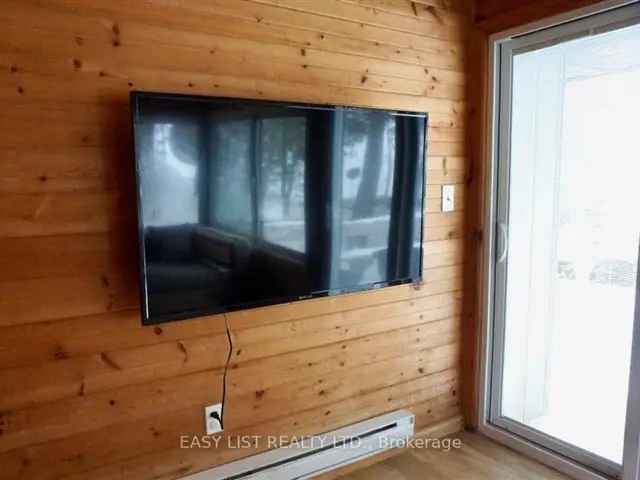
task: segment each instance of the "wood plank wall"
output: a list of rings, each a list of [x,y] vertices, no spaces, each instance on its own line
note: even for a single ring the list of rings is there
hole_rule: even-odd
[[[495,33],[548,17],[597,3],[603,0],[474,0],[474,7],[473,20],[477,27],[486,33]]]
[[[54,0],[4,0],[0,11],[3,33],[0,42],[0,453],[0,478],[170,479],[253,453],[258,449],[180,449],[180,434],[203,434],[203,406],[221,400],[223,366],[228,352],[224,318],[217,316],[142,328],[138,311],[135,204],[128,94],[133,89],[358,105],[430,112],[424,285],[418,290],[408,286],[234,313],[228,316],[234,342],[228,385],[226,428],[228,435],[301,435],[324,431],[402,407],[416,413],[418,430],[460,417],[460,360],[465,262],[466,118],[468,81],[465,43],[470,14],[463,0]],[[440,213],[440,184],[457,184],[456,212]]]

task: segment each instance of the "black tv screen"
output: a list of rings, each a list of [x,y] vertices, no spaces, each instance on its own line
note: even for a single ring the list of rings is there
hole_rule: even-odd
[[[131,94],[137,176],[141,293],[143,323],[147,324],[415,281],[421,279],[426,114],[356,108],[135,92]]]

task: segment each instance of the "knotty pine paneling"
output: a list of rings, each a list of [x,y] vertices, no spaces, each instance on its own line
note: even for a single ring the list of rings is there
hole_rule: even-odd
[[[597,3],[603,0],[474,0],[474,11],[473,16],[474,22],[483,32],[494,33],[523,25],[527,23],[540,20],[548,17],[584,7]]]
[[[4,33],[0,44],[0,263],[0,478],[5,479],[172,479],[264,449],[180,450],[180,434],[203,434],[203,406],[221,400],[223,373],[228,351],[224,317],[213,316],[149,327],[141,327],[138,310],[136,212],[128,99],[131,89],[355,105],[430,112],[423,286],[405,286],[237,312],[228,315],[234,345],[227,381],[226,435],[298,435],[318,433],[399,408],[410,408],[416,415],[418,429],[460,424],[461,352],[465,263],[465,204],[468,179],[467,120],[469,82],[466,41],[471,16],[464,0],[154,0],[140,3],[127,0],[5,0],[0,15]],[[445,183],[457,184],[456,212],[440,213],[441,187]]]

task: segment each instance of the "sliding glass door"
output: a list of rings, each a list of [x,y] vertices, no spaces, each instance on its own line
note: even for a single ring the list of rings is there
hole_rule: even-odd
[[[640,233],[640,7],[636,4],[502,42],[499,53],[499,136],[494,315],[490,422],[519,436],[609,476],[619,476],[623,458]]]

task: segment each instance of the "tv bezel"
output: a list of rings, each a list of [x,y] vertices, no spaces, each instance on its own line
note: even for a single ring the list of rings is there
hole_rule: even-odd
[[[143,91],[130,91],[130,107],[132,123],[133,150],[136,185],[136,211],[137,217],[139,288],[142,325],[155,325],[163,323],[229,313],[241,310],[245,310],[320,298],[374,290],[393,286],[421,283],[423,279],[424,233],[426,218],[425,206],[427,179],[426,159],[428,154],[428,128],[429,112],[406,111],[347,105],[309,103],[234,97],[196,95]],[[144,224],[142,218],[141,180],[136,142],[136,121],[138,117],[138,101],[142,98],[181,100],[193,102],[226,102],[230,104],[236,103],[294,108],[330,110],[382,111],[394,115],[420,117],[425,119],[423,154],[419,166],[422,173],[421,221],[420,228],[420,250],[418,275],[386,281],[365,283],[351,287],[314,291],[306,295],[280,297],[207,309],[186,310],[178,313],[150,316],[148,308],[147,274],[144,235]]]

